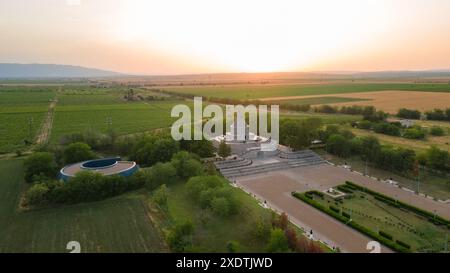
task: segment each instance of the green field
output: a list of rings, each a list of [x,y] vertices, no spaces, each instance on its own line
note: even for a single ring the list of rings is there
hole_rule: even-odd
[[[55,88],[45,87],[0,87],[0,154],[9,152],[23,148],[25,139],[32,140],[41,126],[49,105],[49,100],[53,99],[55,95]]]
[[[280,113],[280,119],[290,119],[301,120],[309,118],[319,118],[322,120],[322,124],[326,125],[329,124],[340,124],[349,123],[362,120],[362,116],[358,115],[335,114],[327,114],[313,113],[291,112],[284,112]]]
[[[328,97],[316,97],[301,99],[283,100],[277,101],[281,104],[305,105],[310,105],[329,104],[345,102],[367,101],[369,101],[366,99],[350,98],[338,97],[326,96]]]
[[[205,97],[213,97],[239,99],[251,99],[275,97],[290,96],[300,96],[315,95],[336,94],[358,92],[364,92],[390,90],[409,91],[442,92],[450,92],[450,84],[426,84],[404,83],[367,83],[361,84],[308,84],[286,85],[248,85],[242,86],[238,85],[234,86],[181,87],[166,88],[166,90],[179,93],[189,94],[193,94]]]
[[[97,202],[39,210],[28,212],[18,212],[18,206],[21,189],[24,185],[22,180],[22,159],[0,160],[0,217],[0,253],[7,252],[68,252],[65,245],[70,241],[80,241],[82,252],[165,252],[167,249],[161,237],[161,233],[154,227],[148,215],[148,208],[141,195],[137,193]]]
[[[394,240],[399,240],[410,245],[412,251],[423,252],[440,252],[444,251],[446,240],[449,241],[450,231],[446,226],[439,226],[434,224],[414,213],[403,209],[396,208],[376,199],[371,195],[355,190],[348,198],[344,198],[342,202],[337,202],[327,194],[322,198],[313,195],[314,200],[326,207],[333,206],[350,215],[352,220],[356,223],[376,232],[381,231],[385,232],[393,236]]]
[[[73,133],[81,133],[88,129],[94,129],[103,132],[105,132],[109,126],[114,129],[120,134],[126,134],[149,131],[155,129],[169,127],[175,119],[170,117],[170,113],[173,106],[182,102],[179,101],[164,101],[162,102],[154,102],[146,103],[140,102],[94,105],[81,105],[57,106],[56,108],[51,138],[51,141],[58,141],[61,136]],[[107,120],[111,120],[112,124],[108,124]]]

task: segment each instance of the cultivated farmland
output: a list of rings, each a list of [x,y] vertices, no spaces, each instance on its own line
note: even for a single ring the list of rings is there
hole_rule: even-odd
[[[165,88],[166,90],[179,93],[189,94],[193,94],[205,97],[232,98],[235,99],[251,99],[270,98],[272,99],[289,96],[306,96],[351,93],[381,91],[388,90],[411,91],[436,92],[450,92],[450,84],[426,84],[404,83],[367,83],[361,84],[357,83],[353,84],[322,84],[275,85],[257,85],[215,86],[193,87],[177,87]]]
[[[24,185],[23,179],[22,160],[16,159],[12,160],[0,160],[0,213],[0,228],[2,232],[0,238],[0,252],[68,252],[65,245],[70,241],[80,241],[82,252],[163,252],[167,251],[160,232],[153,224],[149,217],[147,205],[139,194],[131,194],[98,202],[88,203],[58,208],[51,208],[27,212],[18,212],[17,210],[21,191]]]
[[[22,149],[25,145],[25,139],[32,142],[42,123],[51,100],[55,94],[55,88],[49,87],[0,87],[0,153],[4,153],[13,151],[17,149]]]
[[[450,93],[436,92],[408,91],[379,91],[375,92],[362,92],[354,93],[336,94],[332,96],[315,96],[302,99],[298,99],[297,97],[289,97],[279,98],[281,103],[288,99],[289,103],[301,104],[303,100],[312,102],[308,104],[329,104],[333,103],[334,106],[369,105],[376,107],[376,108],[392,114],[396,114],[399,108],[415,109],[423,112],[437,108],[444,109],[450,105]]]

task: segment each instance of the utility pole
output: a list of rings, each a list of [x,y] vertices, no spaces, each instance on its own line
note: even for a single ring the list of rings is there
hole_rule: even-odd
[[[365,164],[365,173],[364,173],[367,177],[368,173],[368,160],[366,157]]]
[[[448,233],[446,233],[445,240],[444,252],[446,253],[448,250]]]
[[[417,177],[417,194],[421,193],[420,192],[420,183],[419,174]]]
[[[417,180],[417,194],[421,193],[420,192],[420,166],[418,161],[416,160],[414,164],[414,172],[416,176]]]
[[[112,123],[112,117],[107,117],[106,121],[108,128],[108,130],[111,129]]]
[[[33,117],[29,117],[28,121],[29,129],[28,127],[29,131],[29,140],[32,141],[32,130],[33,120],[34,122]]]

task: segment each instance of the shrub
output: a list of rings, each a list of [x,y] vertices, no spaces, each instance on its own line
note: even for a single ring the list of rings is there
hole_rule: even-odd
[[[430,120],[450,120],[450,113],[449,109],[450,109],[449,107],[445,112],[441,109],[435,109],[432,111],[430,111],[426,112],[427,119]]]
[[[216,149],[211,141],[205,139],[199,140],[186,140],[182,139],[181,141],[180,139],[180,148],[191,153],[194,153],[198,155],[203,158],[213,157],[216,150]]]
[[[39,206],[44,204],[47,203],[47,194],[49,190],[47,186],[44,184],[39,184],[41,183],[33,185],[31,188],[29,188],[25,195],[25,198],[26,204],[34,206],[35,205]]]
[[[338,187],[337,185],[337,189],[342,192],[350,194],[354,192],[351,189],[345,185],[339,185]]]
[[[24,162],[25,176],[25,180],[29,183],[33,182],[33,176],[43,175],[49,178],[55,178],[57,170],[57,165],[53,154],[45,152],[38,152],[28,157]]]
[[[340,209],[336,207],[332,206],[328,207],[333,211],[337,213],[340,213]]]
[[[442,171],[450,170],[450,154],[448,151],[442,150],[434,146],[433,146],[426,151],[426,165],[431,168],[439,170],[444,170]]]
[[[211,207],[212,211],[218,215],[223,216],[228,216],[230,213],[230,207],[229,203],[227,199],[223,197],[214,197],[211,202]]]
[[[188,181],[186,186],[188,192],[191,196],[198,204],[202,209],[206,209],[210,208],[215,214],[222,216],[227,216],[238,212],[240,205],[239,200],[236,199],[232,189],[228,187],[226,187],[227,183],[223,178],[216,176],[196,176],[198,177],[193,177]]]
[[[400,108],[397,114],[398,117],[408,119],[420,119],[421,116],[421,112],[417,110],[413,110],[404,108]]]
[[[324,113],[338,113],[338,111],[339,111],[337,107],[335,107],[328,105],[321,105],[319,106],[314,108],[315,112]]]
[[[350,219],[351,217],[351,215],[345,212],[342,212],[342,216],[343,216]]]
[[[410,245],[399,240],[396,240],[396,243],[406,248],[406,249],[410,249],[412,247]]]
[[[174,252],[183,252],[187,250],[192,243],[191,235],[192,235],[194,231],[194,227],[191,221],[185,221],[187,222],[177,224],[172,228],[167,237],[167,240],[170,247]]]
[[[29,189],[25,195],[32,205],[42,205],[46,203],[53,204],[72,204],[82,202],[96,201],[120,194],[130,190],[135,190],[144,184],[139,182],[141,181],[133,176],[129,178],[116,175],[110,176],[104,176],[98,173],[88,172],[87,171],[78,173],[67,182],[55,181],[51,180],[38,183]]]
[[[230,241],[228,242],[227,243],[227,251],[230,253],[235,253],[239,252],[241,248],[239,242],[235,241]]]
[[[350,155],[351,153],[351,147],[349,141],[349,139],[339,134],[331,134],[327,140],[327,151],[333,154],[335,154],[341,157],[346,157]]]
[[[146,166],[150,166],[155,164],[159,162],[165,162],[170,161],[173,155],[179,151],[179,144],[174,140],[164,136],[152,135],[150,136],[145,136],[134,144],[132,149],[130,153],[130,158],[135,161],[142,165]]]
[[[64,150],[63,155],[63,161],[67,164],[68,164],[85,161],[91,159],[95,158],[95,154],[94,153],[89,145],[81,142],[77,142],[75,143],[69,144],[67,148]]]
[[[436,136],[443,136],[445,133],[443,129],[441,127],[437,126],[432,126],[430,130],[430,134]]]
[[[368,130],[372,128],[372,124],[371,122],[367,120],[364,120],[362,121],[357,124],[357,127],[360,129],[364,129]]]
[[[271,227],[269,223],[269,222],[262,218],[258,218],[255,222],[254,227],[255,225],[254,231],[254,235],[255,237],[263,242],[267,242],[270,236],[271,232]]]
[[[167,186],[164,184],[163,184],[154,192],[153,196],[153,200],[161,207],[166,208],[167,206],[168,197],[167,190]]]
[[[418,127],[413,127],[415,128],[410,128],[405,130],[403,134],[403,137],[410,139],[424,139],[426,135],[425,131],[422,129]]]
[[[169,163],[158,163],[149,169],[141,170],[143,179],[145,180],[145,184],[148,190],[153,190],[158,187],[163,184],[172,184],[178,181],[177,170]]]
[[[267,247],[267,251],[271,253],[280,252],[286,252],[289,250],[289,246],[288,241],[285,235],[284,231],[278,228],[274,228],[271,232],[270,238]]]
[[[175,168],[177,170],[177,174],[180,178],[185,180],[190,178],[191,177],[198,176],[202,174],[203,172],[203,167],[201,163],[190,154],[184,150],[173,155],[171,162],[171,163]]]
[[[393,238],[393,236],[385,232],[381,231],[379,231],[379,234],[385,238],[389,240],[392,240]]]
[[[223,158],[225,158],[231,155],[231,148],[225,141],[221,141],[221,143],[219,145],[218,151],[218,155]]]
[[[377,123],[373,126],[373,130],[377,133],[379,133],[394,136],[400,136],[400,128],[397,126],[393,124],[386,122],[379,122],[381,123]]]

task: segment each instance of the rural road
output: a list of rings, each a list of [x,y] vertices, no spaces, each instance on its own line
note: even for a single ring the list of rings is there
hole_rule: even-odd
[[[52,100],[50,104],[44,121],[42,125],[36,138],[36,144],[41,145],[39,144],[44,144],[48,141],[50,136],[53,123],[54,109],[56,105],[57,101],[56,100]]]

